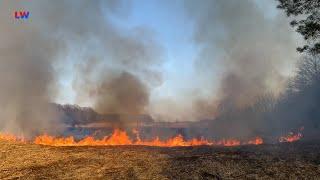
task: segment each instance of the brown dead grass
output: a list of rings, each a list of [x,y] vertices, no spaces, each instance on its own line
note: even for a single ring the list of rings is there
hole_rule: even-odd
[[[164,148],[133,146],[101,147],[52,147],[0,141],[0,179],[320,179],[320,145],[314,144],[304,144],[296,143],[292,144],[247,146],[228,148],[198,147],[170,148]]]

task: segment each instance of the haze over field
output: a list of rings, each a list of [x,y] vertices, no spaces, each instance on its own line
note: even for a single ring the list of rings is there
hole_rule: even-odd
[[[317,179],[320,174],[320,0],[315,0],[96,0],[31,0],[27,1],[9,0],[0,0],[0,179]]]
[[[286,91],[289,77],[293,76],[295,65],[300,55],[296,51],[300,37],[289,24],[290,20],[285,13],[277,9],[278,1],[267,1],[247,0],[241,1],[205,0],[200,3],[195,1],[129,1],[125,0],[115,1],[42,1],[38,0],[27,2],[2,0],[0,8],[0,120],[0,127],[4,130],[19,133],[30,134],[49,131],[54,133],[64,130],[61,126],[61,115],[52,110],[49,103],[72,104],[91,107],[100,114],[127,114],[134,115],[147,114],[157,121],[196,121],[206,119],[225,119],[224,112],[243,110],[254,105],[268,94],[276,99]],[[11,15],[18,9],[30,11],[30,19],[22,21],[16,20]],[[235,123],[225,120],[220,124],[229,123],[241,128],[242,120]],[[252,130],[244,129],[236,133],[246,134]],[[238,116],[226,119],[249,119]],[[254,118],[250,117],[247,124]],[[254,121],[261,126],[260,122]]]

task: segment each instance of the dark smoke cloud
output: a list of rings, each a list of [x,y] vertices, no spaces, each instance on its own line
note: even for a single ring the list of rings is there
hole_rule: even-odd
[[[126,19],[130,12],[130,2],[125,0],[117,1],[113,0],[105,1],[39,1],[30,2],[6,1],[1,5],[0,30],[0,128],[6,130],[29,134],[50,130],[58,130],[57,125],[58,114],[51,112],[47,104],[55,99],[58,87],[57,79],[61,76],[57,64],[61,67],[73,65],[76,72],[72,84],[75,91],[77,103],[90,102],[101,113],[113,113],[136,114],[148,112],[150,90],[161,83],[161,74],[155,68],[162,63],[162,48],[157,42],[153,31],[144,27],[127,28],[114,23],[113,19]],[[293,42],[288,24],[282,16],[267,18],[253,1],[219,0],[204,0],[199,3],[195,1],[190,1],[185,4],[195,25],[194,42],[202,48],[196,63],[199,73],[208,84],[214,84],[215,74],[221,82],[216,94],[213,89],[211,95],[198,97],[196,92],[187,95],[191,97],[197,97],[189,101],[173,102],[170,98],[157,105],[156,111],[166,110],[162,119],[181,117],[177,120],[192,119],[198,119],[215,116],[217,104],[229,103],[238,106],[244,106],[251,103],[262,94],[269,91],[280,91],[285,79],[281,72],[293,57],[296,46]],[[31,11],[30,21],[15,21],[12,16],[13,11],[23,9]],[[197,87],[200,93],[203,87]],[[219,102],[213,101],[218,96]]]
[[[33,22],[15,21],[12,15],[15,10],[25,9],[23,5],[9,1],[1,2],[0,11],[1,16],[0,21],[0,130],[3,130],[17,133],[21,133],[27,136],[33,133],[45,130],[54,129],[55,123],[54,124],[55,117],[53,112],[50,112],[48,102],[54,98],[56,92],[55,86],[54,69],[52,65],[59,50],[59,41],[53,41],[45,36],[45,34],[38,29],[33,27]]]
[[[252,104],[260,96],[268,92],[280,93],[285,83],[286,76],[285,72],[289,70],[288,64],[293,64],[296,58],[294,38],[284,15],[279,14],[275,14],[275,17],[268,17],[255,1],[247,0],[243,1],[231,0],[226,1],[222,0],[210,0],[197,3],[193,1],[185,4],[191,16],[195,22],[195,27],[194,41],[202,47],[196,65],[200,68],[200,72],[220,71],[219,78],[221,82],[218,91],[219,104],[227,103],[237,107],[243,107]],[[276,8],[276,2],[273,7]]]
[[[88,44],[84,46],[90,48],[81,55],[82,61],[77,64],[77,75],[72,85],[77,93],[77,99],[78,103],[91,101],[95,109],[102,114],[109,113],[113,113],[136,114],[145,113],[149,102],[150,90],[161,83],[161,73],[153,68],[161,63],[161,57],[162,49],[153,37],[153,32],[147,28],[138,27],[130,30],[130,32],[113,31],[108,27],[103,27],[96,23],[95,28],[108,28],[109,34],[102,33],[92,34],[94,47],[101,47],[96,49],[91,49]],[[81,42],[85,41],[89,44],[92,43],[85,37],[80,37]]]
[[[23,134],[27,136],[43,132],[55,132],[59,130],[59,114],[50,108],[50,102],[54,101],[59,88],[57,80],[60,72],[57,68],[75,64],[77,72],[74,81],[74,88],[78,96],[84,99],[89,100],[93,99],[94,106],[102,113],[112,112],[131,113],[140,113],[148,103],[149,90],[147,86],[151,85],[150,81],[158,78],[160,74],[148,67],[158,63],[158,58],[152,56],[160,57],[157,44],[153,38],[153,32],[139,26],[131,31],[113,24],[112,18],[126,18],[130,12],[130,1],[109,1],[35,1],[29,2],[7,1],[1,2],[0,13],[0,85],[0,130]],[[23,21],[14,20],[12,13],[17,10],[25,10],[30,11],[30,19]],[[79,58],[67,61],[68,56]]]
[[[95,110],[96,108],[98,112],[106,113],[135,114],[139,114],[144,112],[145,108],[148,104],[149,100],[149,93],[147,88],[138,78],[127,72],[122,73],[113,77],[103,78],[104,81],[98,86],[97,91],[97,97]]]
[[[153,68],[161,63],[161,59],[162,49],[156,41],[152,30],[144,27],[138,27],[128,28],[117,25],[112,20],[116,18],[120,21],[125,20],[130,13],[130,1],[115,1],[76,1],[72,2],[68,1],[50,3],[50,8],[46,9],[47,19],[50,20],[49,28],[55,28],[59,37],[63,39],[66,43],[68,53],[75,59],[71,62],[75,67],[74,71],[73,88],[76,93],[76,103],[81,104],[89,104],[101,113],[143,113],[149,102],[149,89],[161,83],[161,74]]]

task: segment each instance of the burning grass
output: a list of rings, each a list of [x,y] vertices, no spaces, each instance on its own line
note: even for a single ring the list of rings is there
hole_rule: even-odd
[[[242,142],[236,139],[225,139],[217,141],[212,141],[202,138],[193,138],[189,140],[185,140],[185,138],[180,134],[174,137],[170,138],[166,140],[160,140],[158,136],[151,140],[141,140],[138,130],[133,132],[137,135],[136,136],[135,140],[131,139],[126,132],[118,129],[115,129],[113,133],[109,136],[106,136],[101,139],[95,139],[94,137],[90,136],[87,137],[78,141],[75,141],[74,137],[65,137],[59,138],[47,135],[42,135],[35,138],[34,143],[36,144],[56,146],[99,146],[122,145],[134,145],[153,146],[164,147],[187,146],[195,146],[208,145],[231,146],[235,146],[247,144],[262,144],[263,142],[262,138],[258,137],[255,138],[246,142]]]
[[[234,139],[225,139],[217,141],[210,141],[203,138],[186,140],[181,134],[166,140],[161,140],[157,137],[148,141],[141,139],[138,131],[134,130],[135,138],[131,138],[125,131],[115,129],[113,133],[100,139],[96,139],[92,136],[77,140],[73,137],[55,137],[47,135],[36,136],[32,141],[10,134],[0,134],[0,179],[42,179],[46,178],[65,179],[187,179],[295,179],[312,179],[320,176],[320,150],[320,144],[305,144],[297,142],[303,135],[299,132],[289,134],[280,138],[278,144],[264,144],[263,138],[257,137],[244,142]]]
[[[127,145],[136,145],[149,146],[166,147],[189,146],[201,146],[205,145],[214,146],[229,146],[252,145],[259,145],[265,143],[261,137],[255,137],[250,140],[246,141],[242,141],[235,139],[224,139],[215,141],[213,140],[208,140],[202,137],[200,138],[193,138],[189,140],[185,140],[183,136],[179,134],[177,136],[170,138],[166,140],[160,140],[159,137],[156,137],[151,140],[141,140],[138,130],[133,130],[133,132],[137,137],[133,139],[128,136],[127,132],[119,129],[115,129],[113,133],[109,136],[105,136],[101,139],[97,139],[92,136],[88,136],[84,138],[79,140],[75,140],[74,136],[66,137],[56,137],[44,134],[36,137],[30,141],[25,140],[22,136],[16,136],[12,134],[4,133],[0,133],[0,140],[3,140],[17,142],[32,143],[41,145],[58,146],[104,146]],[[279,142],[292,142],[300,140],[302,137],[302,133],[299,132],[295,133],[291,132],[287,135],[283,136],[279,138]]]
[[[279,138],[279,142],[292,142],[300,140],[302,137],[303,136],[302,133],[299,132],[295,134],[292,132],[290,132],[287,136],[283,136]]]

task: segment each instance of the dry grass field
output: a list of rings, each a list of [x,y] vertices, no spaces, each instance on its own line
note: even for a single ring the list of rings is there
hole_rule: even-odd
[[[166,148],[135,146],[97,147],[53,147],[0,141],[0,179],[320,179],[320,145],[300,142],[287,144],[231,147],[188,147]]]

